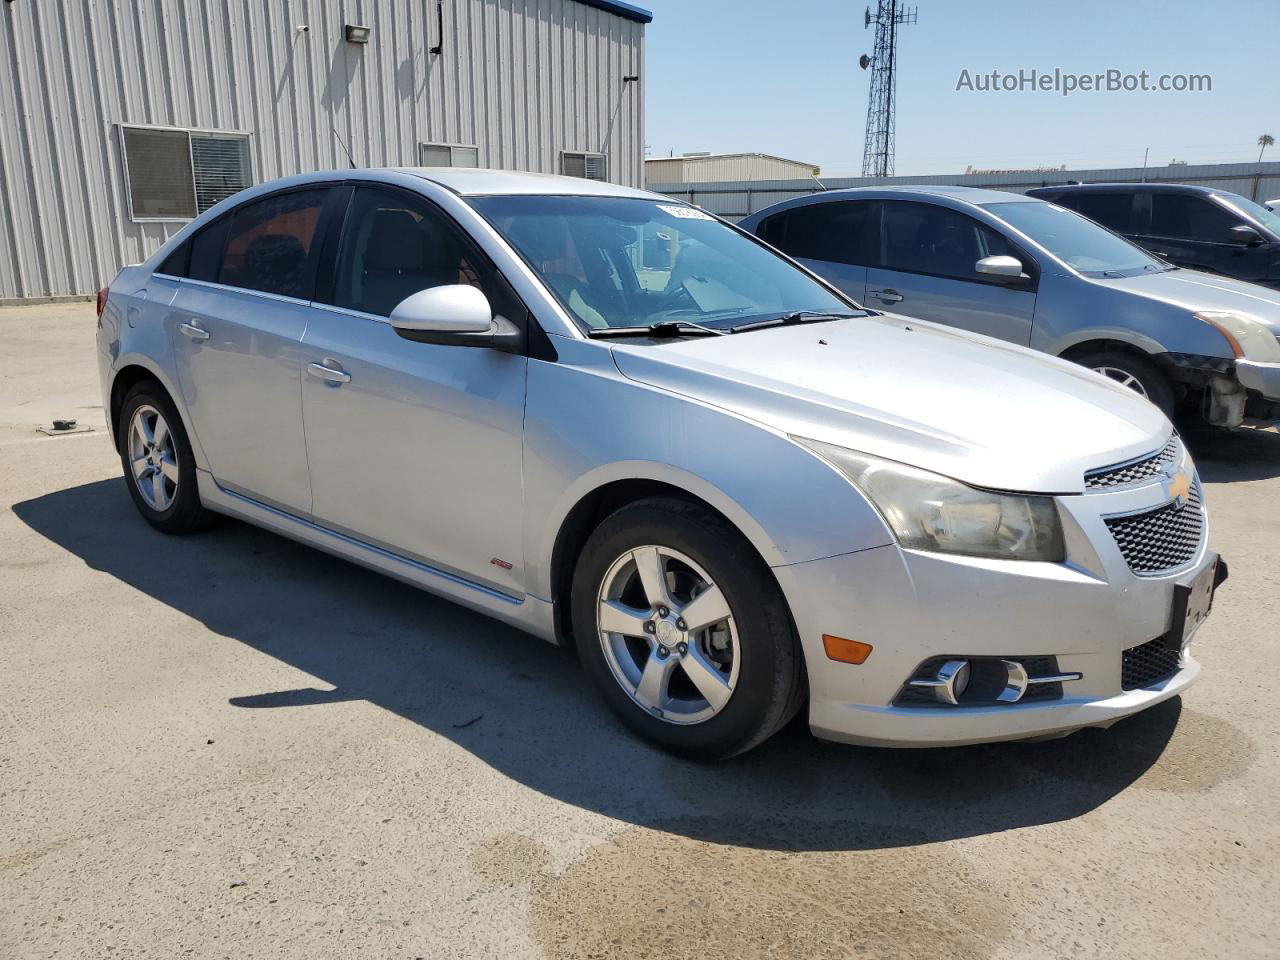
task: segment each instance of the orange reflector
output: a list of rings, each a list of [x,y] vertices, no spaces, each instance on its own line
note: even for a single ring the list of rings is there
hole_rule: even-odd
[[[835,636],[823,634],[822,638],[825,652],[828,657],[835,661],[853,664],[863,664],[873,650],[872,645]]]

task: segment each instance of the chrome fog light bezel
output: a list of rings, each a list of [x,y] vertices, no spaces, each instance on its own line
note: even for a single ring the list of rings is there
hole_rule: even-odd
[[[1042,655],[1001,656],[976,655],[972,656],[936,656],[923,661],[910,675],[894,700],[894,706],[971,707],[1013,705],[1027,701],[1038,702],[1062,698],[1065,694],[1062,685],[1082,678],[1082,673],[1058,670],[1056,656]],[[921,697],[925,692],[931,695],[928,700]]]

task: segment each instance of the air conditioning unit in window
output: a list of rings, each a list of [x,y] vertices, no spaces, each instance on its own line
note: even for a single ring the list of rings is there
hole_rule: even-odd
[[[599,153],[573,152],[564,151],[561,156],[561,171],[564,175],[594,180],[606,181],[608,177],[606,155]]]

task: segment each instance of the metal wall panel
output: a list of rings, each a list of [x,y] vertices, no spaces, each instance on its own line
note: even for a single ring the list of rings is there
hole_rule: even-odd
[[[558,172],[561,150],[609,153],[609,179],[636,187],[643,182],[643,82],[623,84],[622,76],[642,74],[644,24],[573,0],[444,0],[444,37],[439,36],[435,0],[20,0],[0,4],[0,301],[90,294],[124,264],[144,259],[183,224],[174,222],[133,223],[129,218],[118,125],[132,124],[249,132],[255,180],[350,165],[348,151],[357,166],[414,166],[419,142],[475,144],[483,166]],[[348,23],[372,27],[369,44],[346,43],[342,27]],[[428,51],[443,41],[440,55]]]
[[[646,179],[651,182],[673,182],[686,183],[775,179],[811,176],[817,167],[811,164],[760,154],[737,154],[694,157],[649,158],[645,163]]]
[[[821,178],[821,182],[812,178],[768,181],[739,179],[714,182],[649,182],[647,189],[691,202],[728,219],[735,221],[783,200],[829,190],[866,186],[946,185],[975,187],[1021,193],[1034,187],[1067,183],[1072,180],[1087,182],[1156,182],[1193,184],[1237,193],[1259,202],[1280,197],[1280,162],[1202,165],[1182,165],[1144,169],[1140,168],[1099,169],[1045,173],[966,174],[884,178]]]

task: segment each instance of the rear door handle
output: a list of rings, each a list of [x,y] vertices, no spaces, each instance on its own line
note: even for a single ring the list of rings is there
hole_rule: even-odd
[[[183,321],[178,324],[178,330],[191,339],[200,340],[208,340],[210,337],[210,333],[196,322],[192,321]]]
[[[895,303],[900,302],[905,298],[899,293],[891,288],[887,288],[882,290],[871,291],[871,296],[885,303]]]
[[[326,365],[330,363],[336,363],[336,361],[328,361],[324,363],[310,363],[307,368],[309,374],[324,381],[336,384],[349,383],[352,375],[339,367]]]

